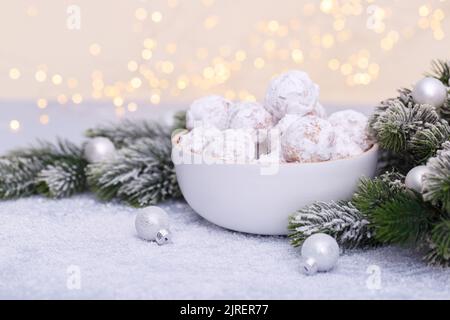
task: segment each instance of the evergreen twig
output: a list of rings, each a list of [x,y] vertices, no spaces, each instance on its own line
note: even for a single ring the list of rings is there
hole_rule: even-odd
[[[291,216],[289,220],[289,226],[291,242],[295,246],[300,246],[307,237],[315,233],[323,232],[335,237],[339,244],[345,248],[350,248],[374,246],[379,243],[374,239],[373,231],[367,218],[350,202],[331,202],[329,203],[319,202],[302,209]]]
[[[118,151],[117,157],[109,162],[93,164],[89,165],[87,170],[88,182],[92,189],[101,199],[108,200],[115,198],[123,200],[134,206],[138,207],[156,204],[167,199],[176,198],[181,195],[177,182],[174,166],[171,160],[171,143],[170,136],[164,136],[156,140],[148,138],[143,138],[136,141],[132,144]]]
[[[81,148],[70,142],[64,140],[60,140],[55,144],[40,141],[37,145],[28,148],[18,149],[11,152],[5,156],[0,158],[0,199],[6,199],[29,196],[33,194],[40,193],[53,197],[60,197],[69,196],[75,193],[84,191],[86,187],[84,175],[84,169],[87,164],[83,157]],[[59,171],[59,175],[53,177],[49,176],[50,171]]]
[[[113,123],[86,130],[86,136],[91,138],[96,137],[105,137],[111,140],[116,147],[121,148],[132,144],[137,140],[144,138],[151,139],[158,139],[162,137],[170,136],[171,128],[157,123],[153,121],[142,121],[144,120],[137,121],[125,120],[117,124]]]
[[[443,149],[438,152],[436,157],[430,159],[427,164],[428,172],[424,177],[424,192],[423,196],[425,200],[430,202],[436,206],[440,207],[444,212],[450,213],[450,142],[443,143]]]

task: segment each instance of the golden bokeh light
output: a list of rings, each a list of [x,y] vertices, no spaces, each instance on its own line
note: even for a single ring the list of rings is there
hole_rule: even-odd
[[[41,115],[39,118],[39,122],[43,125],[47,125],[49,123],[50,119],[49,115],[45,114]]]
[[[9,71],[9,76],[12,80],[16,80],[20,78],[21,74],[20,70],[16,68],[11,68]]]
[[[14,132],[18,131],[21,127],[21,125],[19,121],[17,120],[11,120],[9,124],[10,129]]]
[[[220,94],[234,100],[240,99],[248,101],[262,100],[269,80],[282,72],[292,69],[304,69],[321,87],[321,99],[341,101],[377,101],[398,82],[414,81],[428,62],[450,50],[448,41],[450,1],[432,0],[410,0],[407,7],[388,0],[318,0],[292,1],[282,0],[275,6],[262,1],[250,0],[239,4],[239,12],[226,1],[202,0],[187,5],[179,0],[144,0],[121,5],[110,3],[111,16],[102,17],[102,23],[93,23],[92,16],[85,15],[80,33],[50,27],[57,19],[43,6],[31,3],[22,7],[20,13],[27,23],[19,24],[11,20],[7,23],[25,35],[15,42],[5,35],[7,50],[0,55],[4,72],[3,97],[24,97],[34,100],[41,109],[55,101],[60,106],[71,102],[76,105],[93,100],[107,101],[115,115],[123,116],[138,109],[136,101],[146,101],[141,105],[180,102],[186,103],[205,94]],[[97,3],[80,0],[86,10],[99,7]],[[408,54],[408,65],[396,63]],[[353,87],[366,87],[349,94],[345,93]],[[44,27],[49,37],[39,39]]]
[[[41,109],[45,109],[48,105],[48,101],[46,99],[42,98],[41,98],[37,100],[37,106]]]
[[[90,54],[93,56],[98,56],[101,52],[101,47],[98,43],[94,43],[90,45],[89,50]]]

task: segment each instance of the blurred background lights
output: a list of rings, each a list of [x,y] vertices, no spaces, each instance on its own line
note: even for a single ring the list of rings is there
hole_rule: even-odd
[[[38,99],[37,102],[37,106],[41,109],[45,109],[48,105],[48,103],[46,99],[40,98],[42,99]]]
[[[16,68],[11,68],[9,72],[9,77],[14,80],[16,80],[20,78],[21,74],[20,70]]]
[[[152,13],[151,18],[153,22],[157,23],[161,22],[163,17],[161,12],[157,11],[156,11]]]
[[[98,56],[101,52],[101,47],[98,43],[94,43],[90,45],[89,50],[90,54],[93,56]]]
[[[9,124],[9,128],[10,126],[11,131],[15,132],[19,130],[21,126],[19,121],[17,120],[11,120]]]
[[[2,89],[0,100],[30,100],[37,112],[49,112],[37,116],[38,123],[44,125],[49,123],[53,107],[65,110],[95,101],[108,104],[110,114],[120,117],[148,108],[144,106],[184,107],[196,98],[208,94],[220,94],[231,100],[262,101],[269,81],[275,76],[290,69],[303,69],[320,85],[322,102],[337,104],[374,105],[380,100],[395,94],[395,88],[412,84],[429,65],[431,59],[448,57],[450,46],[448,39],[450,0],[414,0],[402,1],[380,0],[280,0],[275,3],[271,0],[249,0],[240,2],[238,10],[236,4],[227,0],[147,0],[118,2],[78,0],[78,4],[84,8],[81,32],[68,32],[64,24],[61,28],[55,27],[61,20],[61,12],[65,12],[67,4],[48,0],[28,1],[24,7],[12,1],[4,4],[3,23],[11,27],[0,29],[4,50],[0,50],[0,78]],[[22,120],[18,115],[11,115],[18,123],[9,123],[9,130],[17,131]],[[106,5],[109,15],[101,15]]]

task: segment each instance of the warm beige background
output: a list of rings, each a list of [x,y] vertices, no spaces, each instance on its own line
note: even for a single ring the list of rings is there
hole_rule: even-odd
[[[32,99],[44,109],[48,101],[57,100],[64,105],[67,100],[78,103],[97,99],[109,101],[119,113],[131,112],[141,105],[186,102],[212,91],[236,99],[261,99],[271,76],[290,68],[304,69],[320,84],[322,100],[335,103],[373,103],[394,94],[396,88],[413,84],[428,67],[432,58],[449,58],[450,1],[438,0],[339,0],[306,1],[294,0],[76,0],[71,1],[53,0],[2,0],[0,4],[0,100]],[[81,10],[81,30],[69,30],[66,24],[69,16],[66,11],[69,5],[77,5]],[[141,67],[134,72],[134,62],[129,61],[134,61]]]

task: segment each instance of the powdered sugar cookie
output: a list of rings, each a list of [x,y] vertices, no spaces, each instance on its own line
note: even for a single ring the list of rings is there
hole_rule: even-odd
[[[305,72],[293,70],[283,74],[273,80],[270,85],[266,94],[265,107],[273,116],[277,120],[281,119],[287,114],[295,114],[304,115],[313,112],[319,97],[319,89],[318,85],[312,82],[308,75]]]
[[[334,143],[335,134],[334,129],[328,121],[315,116],[307,116],[298,119],[290,125],[286,132],[281,136],[282,151],[285,160],[289,162],[314,162],[330,160],[331,159]]]
[[[213,126],[221,130],[227,129],[229,124],[229,110],[233,103],[229,101],[222,97],[213,95],[201,98],[193,102],[186,113],[186,125],[188,129],[192,129],[196,127],[203,126]]]

